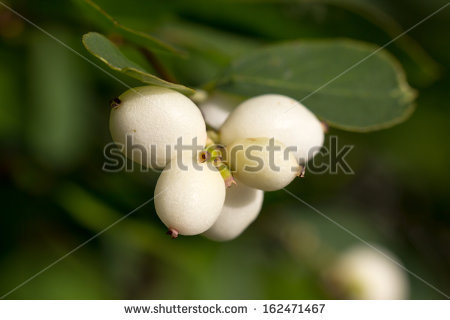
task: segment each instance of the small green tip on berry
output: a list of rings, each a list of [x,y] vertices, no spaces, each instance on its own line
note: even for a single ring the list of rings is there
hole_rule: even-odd
[[[222,160],[222,149],[221,147],[214,144],[210,146],[207,149],[202,151],[199,155],[199,160],[201,163],[206,162],[211,162],[216,166],[220,165],[220,164]]]

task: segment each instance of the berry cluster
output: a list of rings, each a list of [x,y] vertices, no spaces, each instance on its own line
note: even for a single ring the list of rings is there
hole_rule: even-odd
[[[303,176],[306,162],[311,159],[323,144],[324,134],[322,123],[307,109],[297,101],[283,95],[269,94],[256,97],[243,101],[231,112],[226,99],[219,99],[215,96],[199,103],[200,108],[191,100],[180,93],[166,88],[151,86],[145,86],[129,90],[113,101],[110,119],[110,129],[113,140],[120,145],[127,145],[128,138],[141,148],[124,148],[123,152],[132,160],[148,168],[163,169],[155,188],[155,205],[158,216],[168,228],[170,236],[202,234],[208,238],[219,241],[231,240],[241,234],[246,227],[255,220],[261,209],[264,191],[272,191],[284,188],[297,176]],[[211,126],[219,131],[207,131],[204,119],[211,120]],[[179,143],[189,143],[188,147]]]

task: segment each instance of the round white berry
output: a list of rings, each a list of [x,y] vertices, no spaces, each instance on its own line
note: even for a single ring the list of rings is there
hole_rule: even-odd
[[[397,259],[389,252],[385,249],[377,248],[380,252],[368,247],[358,245],[349,249],[340,256],[335,264],[329,271],[328,276],[331,281],[332,285],[337,286],[344,296],[354,299],[368,299],[372,300],[379,299],[387,300],[396,299],[406,299],[408,296],[409,287],[406,274],[401,267]]]
[[[110,118],[110,129],[113,141],[128,148],[124,152],[130,159],[147,167],[156,168],[163,168],[171,158],[176,155],[175,146],[180,138],[183,145],[192,145],[194,138],[199,146],[203,147],[206,140],[206,126],[200,111],[190,99],[180,93],[170,89],[153,86],[145,86],[128,90],[119,97],[111,111]]]
[[[219,130],[234,108],[241,103],[243,99],[233,95],[220,92],[214,92],[204,101],[198,104],[201,111],[204,117],[206,123],[212,128],[216,130]]]
[[[265,137],[274,138],[282,142],[288,147],[295,147],[297,151],[295,153],[297,159],[302,163],[308,161],[319,150],[323,143],[324,137],[323,126],[313,113],[297,101],[286,96],[275,94],[266,94],[249,99],[240,104],[231,114],[225,122],[220,130],[221,136],[221,142],[226,145],[240,139],[252,137]]]
[[[251,188],[237,181],[237,185],[232,186],[226,190],[226,196],[224,205],[219,217],[211,228],[207,230],[204,234],[207,238],[217,241],[226,241],[231,240],[239,236],[257,217],[261,209],[263,201],[264,193],[262,190]]]
[[[273,139],[265,138],[248,138],[236,141],[227,147],[226,152],[226,160],[231,166],[232,173],[235,178],[248,186],[266,191],[273,191],[281,189],[288,185],[295,177],[301,175],[303,167],[299,165],[293,153],[286,149],[283,143]]]
[[[176,159],[173,159],[163,171],[158,179],[155,191],[155,206],[157,214],[163,223],[174,233],[178,233],[182,235],[194,235],[202,233],[209,229],[217,219],[222,209],[225,198],[225,185],[221,175],[217,169],[210,163],[198,163],[195,159],[192,161],[183,161],[182,165],[178,164]]]

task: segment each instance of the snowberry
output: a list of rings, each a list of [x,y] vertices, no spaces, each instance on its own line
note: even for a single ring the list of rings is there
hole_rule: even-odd
[[[316,116],[300,103],[293,99],[282,95],[274,94],[266,94],[249,99],[240,104],[231,114],[225,122],[220,130],[221,136],[221,142],[226,145],[232,143],[237,140],[252,137],[265,137],[274,138],[282,142],[288,147],[296,147],[296,158],[301,162],[305,162],[313,156],[323,144],[324,136],[322,123],[315,117]]]
[[[352,299],[368,299],[372,300],[379,299],[407,299],[409,288],[406,274],[400,266],[396,258],[386,250],[378,248],[383,254],[380,253],[371,248],[359,245],[351,248],[342,254],[328,272],[327,277],[330,283],[335,289],[339,289],[339,294]]]
[[[222,125],[228,117],[231,112],[235,107],[241,103],[243,99],[236,96],[220,92],[214,92],[204,101],[198,104],[201,111],[204,117],[206,123],[212,128],[218,131]]]
[[[199,163],[195,160],[183,161],[183,165],[179,165],[176,159],[173,159],[163,171],[158,179],[155,191],[155,206],[157,214],[163,223],[169,228],[169,232],[175,237],[179,234],[186,235],[194,235],[202,233],[209,229],[217,219],[222,209],[225,198],[225,185],[221,175],[217,169],[209,163]]]
[[[264,191],[252,188],[251,188],[237,181],[237,185],[232,186],[226,190],[226,196],[224,205],[219,217],[211,228],[207,230],[204,234],[207,238],[217,241],[224,241],[231,240],[239,236],[257,217],[262,207]]]
[[[114,104],[110,116],[110,129],[113,140],[119,144],[126,145],[128,150],[124,150],[129,158],[145,166],[155,168],[163,168],[176,154],[174,147],[180,137],[184,145],[191,145],[194,138],[197,138],[196,144],[204,146],[206,139],[206,126],[200,111],[192,101],[182,94],[170,89],[153,86],[145,86],[128,90],[118,98],[114,100]],[[127,141],[127,134],[132,138],[132,144],[139,147],[131,147]]]
[[[227,160],[231,167],[232,173],[235,178],[248,186],[266,191],[273,191],[281,189],[288,185],[295,177],[302,174],[303,167],[299,165],[293,153],[286,149],[283,143],[273,139],[265,138],[248,138],[236,141],[227,147],[226,154]]]

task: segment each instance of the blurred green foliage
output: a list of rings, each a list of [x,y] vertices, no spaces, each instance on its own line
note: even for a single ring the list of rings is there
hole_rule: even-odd
[[[0,295],[5,294],[145,201],[152,197],[158,173],[106,173],[102,171],[104,145],[111,140],[108,130],[109,100],[127,89],[0,5],[0,132],[1,152],[0,163],[2,208],[0,216]],[[240,238],[227,243],[215,243],[200,237],[183,237],[173,241],[167,237],[151,203],[97,237],[74,253],[8,296],[17,299],[112,298],[149,299],[316,299],[333,297],[322,282],[321,271],[341,250],[358,241],[284,192],[266,193],[261,216]],[[330,134],[338,135],[340,144],[355,145],[348,159],[356,175],[309,175],[289,186],[290,190],[363,238],[384,246],[396,254],[405,266],[448,294],[450,290],[449,168],[450,150],[448,146],[450,44],[446,37],[450,12],[447,8],[387,48],[402,64],[410,84],[418,90],[417,109],[407,122],[388,130],[362,134],[331,130]],[[351,38],[381,45],[443,5],[444,1],[388,1],[384,0],[280,1],[235,0],[231,1],[126,1],[101,0],[96,2],[123,24],[149,34],[187,52],[182,59],[170,54],[155,53],[177,82],[197,87],[218,76],[231,60],[262,44],[299,39]],[[48,0],[34,1],[18,0],[9,2],[14,9],[83,55],[91,59],[81,43],[81,36],[91,30],[118,37],[88,17],[76,2]],[[411,298],[431,299],[444,297],[411,276]],[[149,70],[153,70],[136,49],[124,47],[124,54]],[[133,87],[140,83],[116,73],[118,78]]]

